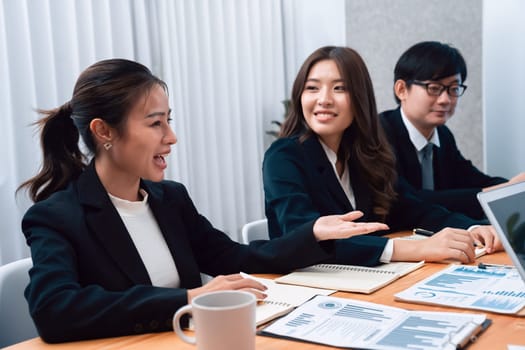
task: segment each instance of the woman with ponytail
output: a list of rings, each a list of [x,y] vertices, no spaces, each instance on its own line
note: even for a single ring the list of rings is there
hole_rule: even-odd
[[[326,260],[335,254],[333,247],[319,242],[385,229],[386,225],[375,223],[353,223],[353,214],[326,216],[307,222],[282,239],[255,242],[248,246],[233,241],[225,234],[215,229],[195,208],[184,186],[180,183],[163,180],[169,153],[177,139],[170,126],[170,111],[166,84],[141,64],[123,59],[111,59],[98,62],[87,68],[78,78],[71,100],[59,108],[41,112],[45,116],[35,124],[40,125],[43,162],[40,173],[21,185],[35,202],[22,219],[22,229],[31,250],[33,266],[30,272],[30,282],[25,292],[31,314],[43,341],[58,342],[171,330],[173,313],[201,293],[229,289],[245,289],[264,299],[264,286],[251,279],[243,279],[237,272],[261,273],[268,272],[280,273]],[[205,285],[201,283],[200,272],[216,277]],[[78,145],[80,136],[89,153],[84,155]]]
[[[388,232],[381,232],[335,241],[336,257],[332,261],[340,264],[371,265],[393,261],[436,261],[452,259],[467,263],[474,260],[474,241],[482,242],[491,247],[496,236],[491,226],[477,226],[477,222],[460,214],[453,214],[443,208],[422,202],[405,186],[396,182],[395,159],[388,142],[379,123],[372,84],[366,65],[358,53],[351,48],[327,46],[318,49],[309,56],[300,68],[293,85],[289,112],[279,137],[265,153],[263,167],[266,213],[271,237],[285,237],[302,224],[324,215],[342,214],[354,210],[359,212],[358,222],[378,221],[386,223],[392,231],[409,230],[418,227],[440,232],[426,240],[391,240],[379,236]],[[473,226],[472,232],[464,230]]]

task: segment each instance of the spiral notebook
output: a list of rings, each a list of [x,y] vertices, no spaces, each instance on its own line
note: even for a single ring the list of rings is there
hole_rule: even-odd
[[[419,268],[425,264],[423,260],[418,262],[393,262],[373,267],[368,267],[348,265],[324,264],[320,264],[297,270],[291,273],[278,278],[275,281],[279,283],[321,288],[332,289],[342,291],[362,293],[369,294],[389,284],[399,278]]]

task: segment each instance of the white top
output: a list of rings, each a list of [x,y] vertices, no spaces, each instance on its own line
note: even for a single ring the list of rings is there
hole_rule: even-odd
[[[337,179],[353,208],[357,208],[356,207],[355,197],[352,189],[350,180],[349,173],[346,162],[342,162],[344,167],[342,176],[340,177],[337,172],[336,164],[337,160],[337,154],[319,139],[321,145],[327,157],[331,164]]]
[[[336,168],[337,154],[327,146],[319,139],[319,141],[323,149],[331,164],[335,174],[342,188],[353,208],[357,210],[356,206],[355,197],[352,189],[347,166],[346,162],[344,162],[344,168],[342,176],[340,178]],[[393,253],[393,242],[390,238],[386,244],[381,256],[379,260],[383,263],[390,263]]]
[[[130,201],[118,198],[108,193],[111,200],[120,215],[127,230],[145,266],[153,286],[162,287],[170,287],[175,288],[180,286],[180,278],[171,253],[156,221],[152,213],[147,200],[149,195],[142,188],[140,192],[143,196],[143,201]]]

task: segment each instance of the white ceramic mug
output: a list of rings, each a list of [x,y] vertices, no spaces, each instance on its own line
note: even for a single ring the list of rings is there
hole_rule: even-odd
[[[176,334],[184,341],[191,344],[197,344],[197,350],[255,350],[255,336],[256,330],[255,317],[256,299],[253,294],[243,291],[219,291],[202,294],[194,298],[191,303],[177,310],[173,318],[173,328]],[[191,315],[195,330],[195,337],[191,337],[183,333],[180,327],[180,318],[186,314]]]

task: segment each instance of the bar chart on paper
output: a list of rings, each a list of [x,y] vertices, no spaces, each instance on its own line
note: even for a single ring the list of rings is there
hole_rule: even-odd
[[[525,292],[518,292],[506,290],[500,290],[498,291],[483,291],[484,296],[477,300],[472,304],[473,306],[485,309],[510,310],[513,310],[517,308],[521,309],[525,296]]]
[[[311,314],[301,313],[300,315],[285,324],[289,327],[301,327],[307,325],[308,325],[313,322],[313,319],[315,316]]]
[[[507,268],[482,269],[475,266],[464,266],[452,265],[447,268],[395,295],[396,299],[410,302],[436,304],[447,306],[469,308],[496,312],[501,313],[515,314],[525,307],[525,286],[516,269]]]
[[[386,319],[391,319],[391,317],[387,316],[383,310],[377,308],[373,308],[356,305],[348,304],[344,306],[334,314],[337,316],[358,319],[369,321],[380,322]]]
[[[445,348],[449,340],[448,335],[460,327],[464,325],[464,321],[458,323],[457,320],[434,319],[430,317],[410,316],[398,326],[391,330],[392,331],[376,343],[380,345],[395,347],[406,349]]]

